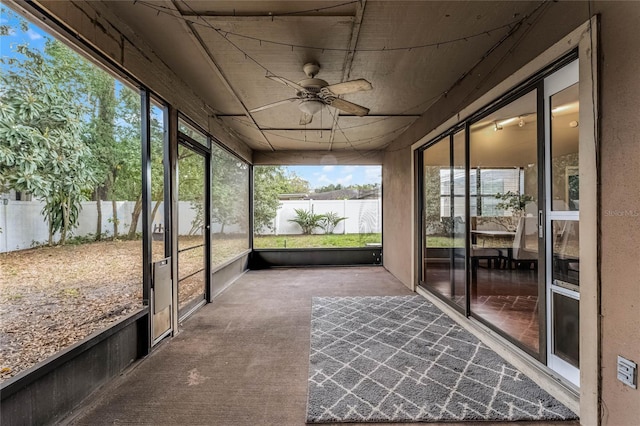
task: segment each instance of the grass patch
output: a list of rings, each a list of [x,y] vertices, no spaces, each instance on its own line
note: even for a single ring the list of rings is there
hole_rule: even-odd
[[[426,248],[450,248],[452,247],[457,248],[465,248],[464,238],[455,238],[440,236],[426,236]]]
[[[372,233],[370,234],[332,234],[310,235],[283,235],[275,236],[271,235],[254,237],[254,248],[336,248],[363,247],[368,243],[381,243],[381,233]]]

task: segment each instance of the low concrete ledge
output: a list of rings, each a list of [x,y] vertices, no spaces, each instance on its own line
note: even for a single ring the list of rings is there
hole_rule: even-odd
[[[272,267],[291,267],[314,266],[340,266],[363,265],[382,265],[382,247],[359,247],[355,248],[338,248],[334,249],[328,248],[284,249],[254,249],[249,259],[249,269],[264,269]]]
[[[64,417],[93,391],[121,372],[134,361],[146,354],[147,338],[148,308],[144,307],[139,311],[121,320],[105,330],[95,333],[44,361],[8,380],[0,386],[1,402],[0,424],[12,425],[51,424]]]

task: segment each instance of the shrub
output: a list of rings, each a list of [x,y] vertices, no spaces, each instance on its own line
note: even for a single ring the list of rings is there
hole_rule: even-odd
[[[339,223],[348,217],[339,217],[337,213],[333,212],[329,212],[324,214],[322,218],[319,223],[319,226],[324,230],[326,234],[333,234],[334,229]]]
[[[325,215],[318,214],[302,209],[293,209],[296,213],[296,218],[287,220],[290,222],[296,223],[301,227],[303,234],[307,235],[312,234],[314,229],[321,226],[320,224],[323,219]]]

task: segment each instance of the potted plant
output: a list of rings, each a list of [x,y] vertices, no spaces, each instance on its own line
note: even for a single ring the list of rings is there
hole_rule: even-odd
[[[513,216],[517,218],[524,216],[525,207],[527,203],[533,201],[533,196],[526,194],[521,194],[511,191],[504,193],[497,193],[495,196],[496,199],[501,200],[496,206],[496,208],[511,211]]]

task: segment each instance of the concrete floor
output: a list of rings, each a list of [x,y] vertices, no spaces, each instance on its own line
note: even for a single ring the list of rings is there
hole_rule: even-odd
[[[304,268],[249,271],[210,304],[206,305],[184,323],[179,335],[162,343],[153,353],[87,399],[63,424],[84,425],[130,424],[173,425],[305,425],[311,306],[312,296],[352,296],[407,295],[412,293],[382,267],[352,267],[348,268]],[[564,425],[577,425],[579,422],[560,422]],[[538,426],[550,423],[525,423]]]

